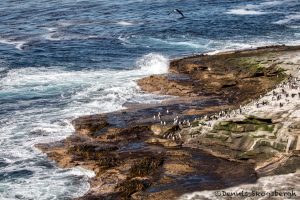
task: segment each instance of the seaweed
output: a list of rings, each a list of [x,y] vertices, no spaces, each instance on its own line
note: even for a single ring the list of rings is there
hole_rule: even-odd
[[[148,156],[150,157],[145,157],[134,164],[131,168],[129,173],[129,177],[141,177],[151,175],[162,165],[164,161],[164,157],[160,156],[154,157],[156,156]]]
[[[117,189],[121,192],[121,199],[128,200],[126,199],[131,199],[130,196],[135,193],[144,190],[150,186],[150,183],[144,180],[134,179],[128,179],[123,182],[117,185]]]

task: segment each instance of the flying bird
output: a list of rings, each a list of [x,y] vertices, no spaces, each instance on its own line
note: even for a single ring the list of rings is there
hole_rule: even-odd
[[[182,12],[178,9],[174,9],[173,11],[169,13],[169,16],[172,12],[176,12],[179,13],[182,17],[183,19],[185,17]]]

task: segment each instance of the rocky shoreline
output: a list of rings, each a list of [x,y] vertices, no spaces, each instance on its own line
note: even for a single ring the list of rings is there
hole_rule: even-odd
[[[273,46],[249,50],[220,53],[215,55],[199,55],[175,60],[170,63],[169,73],[164,75],[155,75],[138,80],[138,84],[142,90],[153,93],[178,96],[175,100],[164,102],[160,105],[148,106],[141,106],[111,113],[80,117],[72,122],[77,133],[62,141],[48,144],[40,144],[36,145],[61,167],[69,167],[80,166],[95,172],[96,176],[90,180],[91,187],[89,193],[78,199],[175,199],[186,193],[197,191],[221,189],[245,183],[254,183],[259,177],[296,172],[300,165],[299,153],[300,149],[300,72],[300,47]]]

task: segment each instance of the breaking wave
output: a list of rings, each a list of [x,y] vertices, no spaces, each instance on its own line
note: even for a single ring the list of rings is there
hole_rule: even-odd
[[[169,59],[159,54],[154,53],[150,53],[137,60],[136,65],[142,69],[142,71],[143,71],[150,74],[160,74],[167,73],[169,68]]]
[[[225,13],[228,13],[226,14],[241,15],[261,15],[266,14],[266,12],[254,10],[247,9],[241,8],[237,9],[232,9]]]

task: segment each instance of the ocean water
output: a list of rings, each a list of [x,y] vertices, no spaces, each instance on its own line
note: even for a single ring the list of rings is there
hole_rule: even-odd
[[[0,199],[32,199],[36,200],[67,199],[83,195],[89,188],[88,179],[93,173],[80,168],[68,169],[60,169],[43,154],[33,146],[40,143],[60,140],[75,132],[69,122],[74,118],[83,115],[107,112],[124,109],[124,104],[129,102],[158,103],[166,97],[142,93],[136,85],[135,80],[148,75],[166,73],[170,59],[196,53],[212,52],[277,44],[300,45],[300,0],[214,0],[188,0],[121,0],[117,1],[105,0],[30,0],[23,1],[12,0],[0,0],[0,179]],[[186,17],[182,18],[176,13],[167,14],[175,8],[180,9]]]

